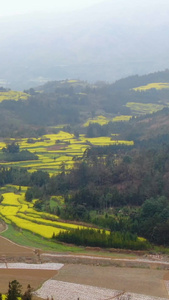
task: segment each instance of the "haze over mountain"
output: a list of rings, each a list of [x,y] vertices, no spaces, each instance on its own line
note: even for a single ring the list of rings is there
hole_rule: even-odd
[[[12,88],[18,89],[22,89],[37,85],[43,81],[52,80],[58,80],[68,78],[77,78],[92,81],[103,80],[111,82],[119,78],[135,74],[142,74],[156,71],[168,68],[169,64],[169,42],[168,37],[169,21],[168,17],[169,9],[169,5],[166,0],[144,1],[135,0],[128,1],[124,0],[114,1],[106,1],[82,10],[63,14],[41,14],[29,14],[14,16],[0,17],[0,85],[8,85]]]

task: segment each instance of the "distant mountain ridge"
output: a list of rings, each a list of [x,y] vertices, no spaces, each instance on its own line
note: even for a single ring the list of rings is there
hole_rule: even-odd
[[[135,88],[141,86],[146,85],[150,83],[169,83],[169,69],[164,70],[166,71],[160,71],[139,76],[140,75],[135,75],[124,78],[118,80],[114,83],[112,85],[113,87],[126,89],[131,88]]]
[[[133,0],[128,3],[123,0],[118,1],[110,0],[93,6],[85,10],[69,14],[55,15],[30,15],[18,16],[16,20],[14,17],[0,18],[0,62],[1,66],[0,75],[0,83],[4,81],[12,88],[19,89],[28,88],[48,80],[57,80],[69,78],[75,78],[94,82],[98,80],[104,80],[110,82],[129,75],[138,74],[143,74],[167,68],[169,65],[169,47],[168,34],[169,24],[168,15],[169,9],[166,1],[159,2],[159,0],[154,1],[152,6],[151,1],[143,2]]]

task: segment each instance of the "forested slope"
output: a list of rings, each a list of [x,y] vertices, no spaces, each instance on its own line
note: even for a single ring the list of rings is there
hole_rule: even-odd
[[[31,174],[26,169],[1,167],[1,186],[7,184],[25,185],[30,187],[27,191],[25,197],[28,202],[37,199],[34,205],[36,209],[53,213],[61,218],[88,222],[109,230],[123,233],[138,234],[157,244],[168,245],[169,225],[169,193],[168,189],[169,183],[169,105],[169,71],[165,71],[140,77],[125,78],[112,84],[101,82],[93,84],[81,81],[73,80],[50,82],[42,86],[25,91],[29,96],[26,100],[5,100],[0,103],[0,136],[17,138],[24,137],[36,137],[41,136],[45,133],[57,133],[62,126],[62,130],[69,132],[78,140],[80,135],[85,139],[87,147],[84,155],[75,160],[72,169],[66,169],[63,160],[60,170],[60,174],[49,176],[48,172],[37,171]],[[97,138],[99,137],[108,138],[115,141],[113,145],[99,146],[91,142],[90,138]],[[149,105],[149,114],[138,110],[137,117],[128,103],[134,103],[138,105]],[[51,196],[61,196],[64,201],[51,206]],[[100,115],[108,121],[104,124],[98,124],[97,119]],[[155,84],[156,88],[146,87],[151,83]],[[158,83],[164,83],[167,85],[161,88]],[[122,140],[129,141],[123,144],[117,143]],[[153,111],[154,105],[159,105],[157,109]],[[120,121],[112,121],[116,116]],[[142,90],[134,89],[143,86]],[[55,146],[62,141],[56,141]]]

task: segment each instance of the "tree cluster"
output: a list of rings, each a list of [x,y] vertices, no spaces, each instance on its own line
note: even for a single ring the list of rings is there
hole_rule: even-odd
[[[22,291],[22,285],[16,280],[12,280],[14,281],[9,282],[9,285],[7,294],[6,299],[9,300],[18,300],[18,298],[21,298],[23,300],[31,300],[32,298],[32,294],[33,290],[30,285],[31,284],[28,284],[27,289],[23,294]],[[2,294],[1,294],[0,298],[1,300],[2,298]]]
[[[56,236],[54,234],[53,238],[59,241],[78,245],[85,246],[108,248],[115,248],[126,249],[139,250],[148,249],[150,246],[148,242],[138,240],[137,236],[128,232],[123,233],[121,232],[117,232],[107,233],[103,230],[87,229],[77,229],[69,231],[61,232]]]
[[[20,151],[19,145],[14,142],[11,142],[13,143],[7,145],[7,146],[2,149],[3,155],[0,156],[0,160],[5,161],[19,161],[34,160],[38,160],[38,156],[31,152],[27,150],[24,150]]]
[[[65,205],[55,211],[64,219],[83,220],[114,231],[129,231],[143,236],[157,244],[167,244],[167,234],[169,218],[168,212],[168,191],[169,179],[168,175],[169,169],[169,145],[162,145],[156,149],[152,149],[119,147],[117,150],[108,151],[106,145],[104,154],[104,147],[101,147],[100,156],[98,155],[99,151],[96,146],[96,153],[92,152],[85,156],[83,162],[78,162],[70,172],[66,173],[64,167],[60,175],[50,177],[47,174],[39,171],[29,175],[29,185],[31,186],[26,193],[26,200],[31,201],[34,197],[39,199],[36,203],[37,209],[41,210],[46,209],[50,212],[49,203],[50,195],[63,195],[65,200]],[[110,214],[116,214],[115,218],[109,215],[108,217],[92,217],[92,211],[102,214],[106,212]],[[122,211],[122,216],[119,218],[119,211]],[[165,232],[165,236],[162,240],[162,232]],[[134,206],[136,211],[132,211]],[[150,215],[153,210],[153,216]]]

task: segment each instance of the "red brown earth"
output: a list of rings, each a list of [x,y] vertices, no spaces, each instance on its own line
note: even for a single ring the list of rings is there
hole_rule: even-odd
[[[158,270],[161,268],[159,264],[149,260],[149,266],[145,263],[141,263],[141,267],[137,267],[134,265],[129,267],[127,262],[121,258],[121,255],[117,253],[115,257],[120,259],[122,263],[118,262],[117,266],[111,265],[109,263],[110,258],[104,262],[104,258],[100,255],[97,256],[97,263],[95,264],[93,259],[88,258],[85,256],[72,255],[72,257],[67,256],[64,267],[59,271],[36,270],[10,269],[0,269],[0,292],[7,292],[9,281],[16,279],[22,284],[24,291],[29,283],[34,289],[38,288],[47,280],[53,278],[53,279],[67,282],[83,284],[100,287],[118,290],[122,290],[128,292],[168,298],[168,294],[163,280],[169,280],[169,266],[166,264],[166,270]],[[57,257],[51,257],[46,252],[46,256],[40,255],[40,259],[34,249],[17,245],[2,237],[0,237],[0,262],[10,261],[15,262],[28,262],[33,263],[40,262],[40,260],[51,262],[60,262],[65,259],[66,254],[60,254],[60,259]],[[130,259],[128,256],[128,260],[131,264],[139,262],[139,257]],[[116,263],[115,258],[110,260]],[[98,265],[100,259],[103,262]],[[41,299],[40,298],[34,297],[35,300]]]

